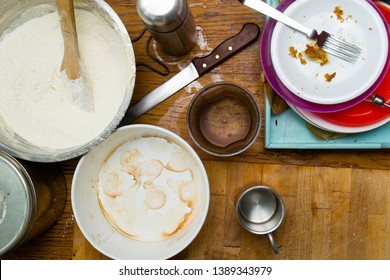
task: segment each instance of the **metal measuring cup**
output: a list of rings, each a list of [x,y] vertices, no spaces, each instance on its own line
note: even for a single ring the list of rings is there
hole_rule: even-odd
[[[236,206],[236,214],[241,225],[250,232],[260,235],[267,235],[275,253],[278,254],[279,251],[272,233],[274,231],[279,227],[283,220],[285,213],[285,207],[282,199],[278,193],[270,187],[262,186],[254,186],[243,192],[238,199]]]

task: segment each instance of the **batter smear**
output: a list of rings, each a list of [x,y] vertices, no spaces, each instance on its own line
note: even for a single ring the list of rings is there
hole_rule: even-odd
[[[139,240],[154,241],[164,240],[179,232],[190,222],[197,212],[201,186],[201,171],[199,167],[189,154],[178,145],[160,137],[144,137],[127,142],[115,149],[106,159],[100,172],[98,186],[98,197],[100,206],[108,221],[120,232],[126,236]]]

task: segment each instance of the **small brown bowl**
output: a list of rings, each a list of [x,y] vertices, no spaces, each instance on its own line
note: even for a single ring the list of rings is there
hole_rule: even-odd
[[[239,154],[251,146],[258,136],[261,126],[261,112],[258,104],[254,96],[247,90],[241,86],[230,82],[217,82],[205,87],[197,93],[190,103],[187,115],[187,125],[190,135],[193,140],[201,149],[210,154],[218,156],[231,156]]]

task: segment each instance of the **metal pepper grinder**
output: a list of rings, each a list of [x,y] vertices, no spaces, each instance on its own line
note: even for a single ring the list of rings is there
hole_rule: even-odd
[[[196,28],[193,16],[187,1],[183,0],[137,0],[136,4],[138,13],[146,27],[148,29],[152,36],[158,43],[163,51],[172,56],[180,56],[189,53],[195,46],[197,39]]]

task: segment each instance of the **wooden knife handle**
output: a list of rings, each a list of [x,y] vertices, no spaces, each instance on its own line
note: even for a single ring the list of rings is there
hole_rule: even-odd
[[[252,43],[258,38],[260,33],[260,29],[258,25],[254,23],[246,23],[240,32],[232,37],[226,40],[215,48],[211,53],[206,56],[199,58],[194,58],[192,61],[200,76],[201,76],[222,63]]]

